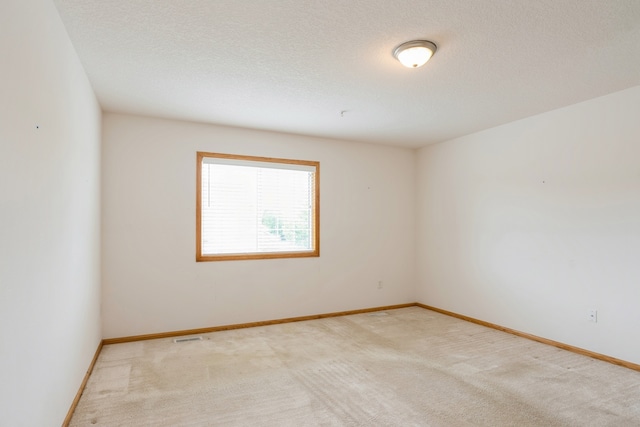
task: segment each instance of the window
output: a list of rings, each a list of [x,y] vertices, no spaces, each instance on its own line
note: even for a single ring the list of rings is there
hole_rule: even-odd
[[[319,257],[319,162],[197,152],[196,261],[305,257]]]

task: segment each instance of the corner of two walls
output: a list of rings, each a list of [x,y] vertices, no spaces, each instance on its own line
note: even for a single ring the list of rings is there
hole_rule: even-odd
[[[635,363],[640,363],[640,341],[635,339],[640,318],[640,154],[640,86],[422,149],[418,152],[418,272],[418,298],[420,302],[489,322]],[[590,308],[598,311],[597,323],[590,322],[587,315]]]
[[[103,337],[110,338],[267,320],[415,302],[415,200],[415,150],[270,132],[118,114],[105,114],[103,122]],[[320,258],[202,262],[195,262],[196,151],[213,152],[320,161]]]

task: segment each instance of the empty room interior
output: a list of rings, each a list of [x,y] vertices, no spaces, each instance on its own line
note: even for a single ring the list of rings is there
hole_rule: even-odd
[[[0,5],[0,417],[1,426],[128,425],[640,425],[640,2],[636,0],[391,1],[195,0],[156,2],[113,0],[3,0]],[[296,175],[277,187],[289,195],[268,205],[248,227],[228,232],[246,209],[215,197],[216,182],[205,171],[246,166]],[[199,362],[207,375],[192,375],[200,388],[187,392],[191,371],[174,378],[187,395],[181,416],[162,412],[179,394],[158,395],[167,385],[141,383],[147,364],[168,372]],[[304,180],[304,210],[286,214],[299,176]],[[228,206],[225,222],[207,210],[213,204]],[[235,249],[243,239],[256,242],[254,249]],[[228,246],[213,243],[230,233]],[[196,338],[180,344],[179,336]]]

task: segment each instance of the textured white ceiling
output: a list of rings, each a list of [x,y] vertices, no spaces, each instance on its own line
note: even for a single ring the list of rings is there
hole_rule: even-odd
[[[104,110],[403,146],[418,147],[456,137],[640,84],[640,0],[253,0],[54,0]],[[393,48],[411,39],[428,39],[438,44],[438,52],[423,68],[404,69],[392,56]]]

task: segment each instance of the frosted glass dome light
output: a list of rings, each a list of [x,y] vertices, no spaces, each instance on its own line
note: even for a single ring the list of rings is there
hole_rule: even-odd
[[[433,55],[437,49],[436,45],[430,41],[422,40],[416,40],[404,43],[395,48],[393,54],[396,59],[406,67],[411,68],[417,68],[425,64]]]

